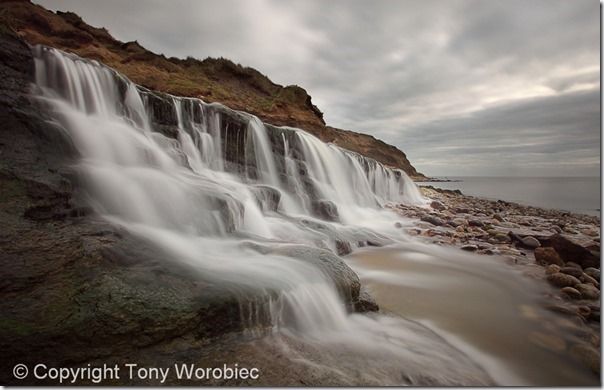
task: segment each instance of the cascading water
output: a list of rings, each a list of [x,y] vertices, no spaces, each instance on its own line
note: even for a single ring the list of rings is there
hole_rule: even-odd
[[[395,216],[380,207],[387,202],[422,202],[419,192],[405,174],[333,145],[327,145],[299,129],[277,128],[279,133],[271,138],[264,124],[253,116],[195,99],[170,97],[167,104],[175,118],[169,137],[153,126],[156,121],[149,99],[157,98],[109,68],[51,48],[36,46],[34,50],[36,69],[36,86],[58,122],[63,125],[81,155],[78,167],[91,203],[100,215],[159,247],[173,258],[194,268],[205,278],[254,291],[267,309],[271,324],[277,333],[295,337],[316,348],[327,344],[334,354],[330,364],[338,365],[337,348],[351,354],[351,361],[366,369],[367,379],[373,383],[401,383],[400,370],[403,366],[409,373],[407,383],[415,383],[412,372],[426,379],[425,366],[439,366],[439,371],[432,378],[439,383],[488,383],[489,379],[480,368],[437,336],[417,324],[393,317],[349,314],[343,299],[349,293],[335,278],[329,267],[341,260],[334,254],[338,241],[355,245],[368,240],[406,239],[393,225]],[[316,201],[331,202],[339,213],[339,222],[321,220],[308,214]],[[248,320],[253,324],[258,308],[250,308]],[[235,118],[248,124],[236,128]]]

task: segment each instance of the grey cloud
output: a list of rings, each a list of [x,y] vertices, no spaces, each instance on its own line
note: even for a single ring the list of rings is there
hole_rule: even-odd
[[[571,175],[594,174],[594,156],[599,157],[599,27],[599,3],[594,0],[294,0],[204,0],[146,1],[40,0],[41,4],[53,9],[72,10],[94,25],[107,27],[118,39],[138,41],[150,49],[171,56],[222,56],[256,68],[280,84],[298,84],[307,89],[330,125],[373,134],[404,150],[418,169],[429,175],[451,175],[465,173],[488,175],[502,170],[492,164],[493,157],[508,163],[515,174],[526,175],[559,171]],[[466,144],[458,144],[461,136]]]
[[[542,98],[527,99],[523,101],[503,104],[458,117],[435,120],[407,130],[404,137],[413,144],[411,159],[416,154],[419,161],[427,166],[444,169],[448,161],[456,164],[450,170],[450,175],[460,172],[467,174],[480,174],[484,171],[507,175],[520,171],[529,176],[551,176],[568,174],[578,168],[583,175],[599,175],[599,161],[599,90],[592,90]]]

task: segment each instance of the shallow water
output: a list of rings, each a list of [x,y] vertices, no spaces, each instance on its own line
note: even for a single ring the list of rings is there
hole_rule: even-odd
[[[493,199],[499,199],[544,208],[562,210],[591,215],[600,216],[600,177],[449,177],[448,179],[461,181],[449,182],[438,182],[418,183],[422,185],[430,185],[444,189],[461,190],[463,194]]]
[[[578,329],[568,320],[540,309],[539,300],[546,287],[521,275],[517,271],[490,258],[464,254],[456,250],[411,243],[397,247],[362,249],[347,257],[347,262],[359,275],[362,281],[376,299],[381,309],[424,324],[453,345],[466,353],[484,368],[499,385],[598,385],[598,377],[568,357],[567,350],[578,337],[573,335]]]

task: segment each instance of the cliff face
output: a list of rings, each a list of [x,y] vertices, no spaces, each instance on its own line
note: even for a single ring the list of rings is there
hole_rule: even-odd
[[[252,113],[267,123],[302,128],[325,142],[330,142],[374,159],[388,166],[402,169],[413,178],[424,178],[410,163],[402,151],[371,136],[326,126],[321,111],[312,103],[311,98],[304,89],[298,86],[281,86],[274,83],[255,69],[241,66],[223,58],[218,59],[210,58],[201,61],[190,57],[186,59],[170,58],[150,52],[135,41],[123,43],[113,38],[106,29],[93,27],[87,24],[76,14],[68,12],[53,13],[40,6],[21,0],[0,0],[0,16],[3,23],[13,29],[30,44],[43,44],[75,53],[83,57],[95,59],[104,63],[124,74],[136,83],[151,89],[175,95],[200,98],[207,102],[219,102],[235,109]]]

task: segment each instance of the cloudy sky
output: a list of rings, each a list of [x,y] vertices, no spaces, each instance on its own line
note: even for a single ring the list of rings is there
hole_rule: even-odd
[[[330,125],[371,134],[401,148],[419,170],[431,176],[495,175],[514,176],[598,176],[600,159],[599,4],[597,0],[372,0],[182,0],[160,1],[38,0],[46,8],[75,11],[92,25],[107,27],[114,37],[123,41],[136,40],[149,49],[169,56],[206,58],[222,56],[258,69],[280,85],[297,84],[307,89]]]

